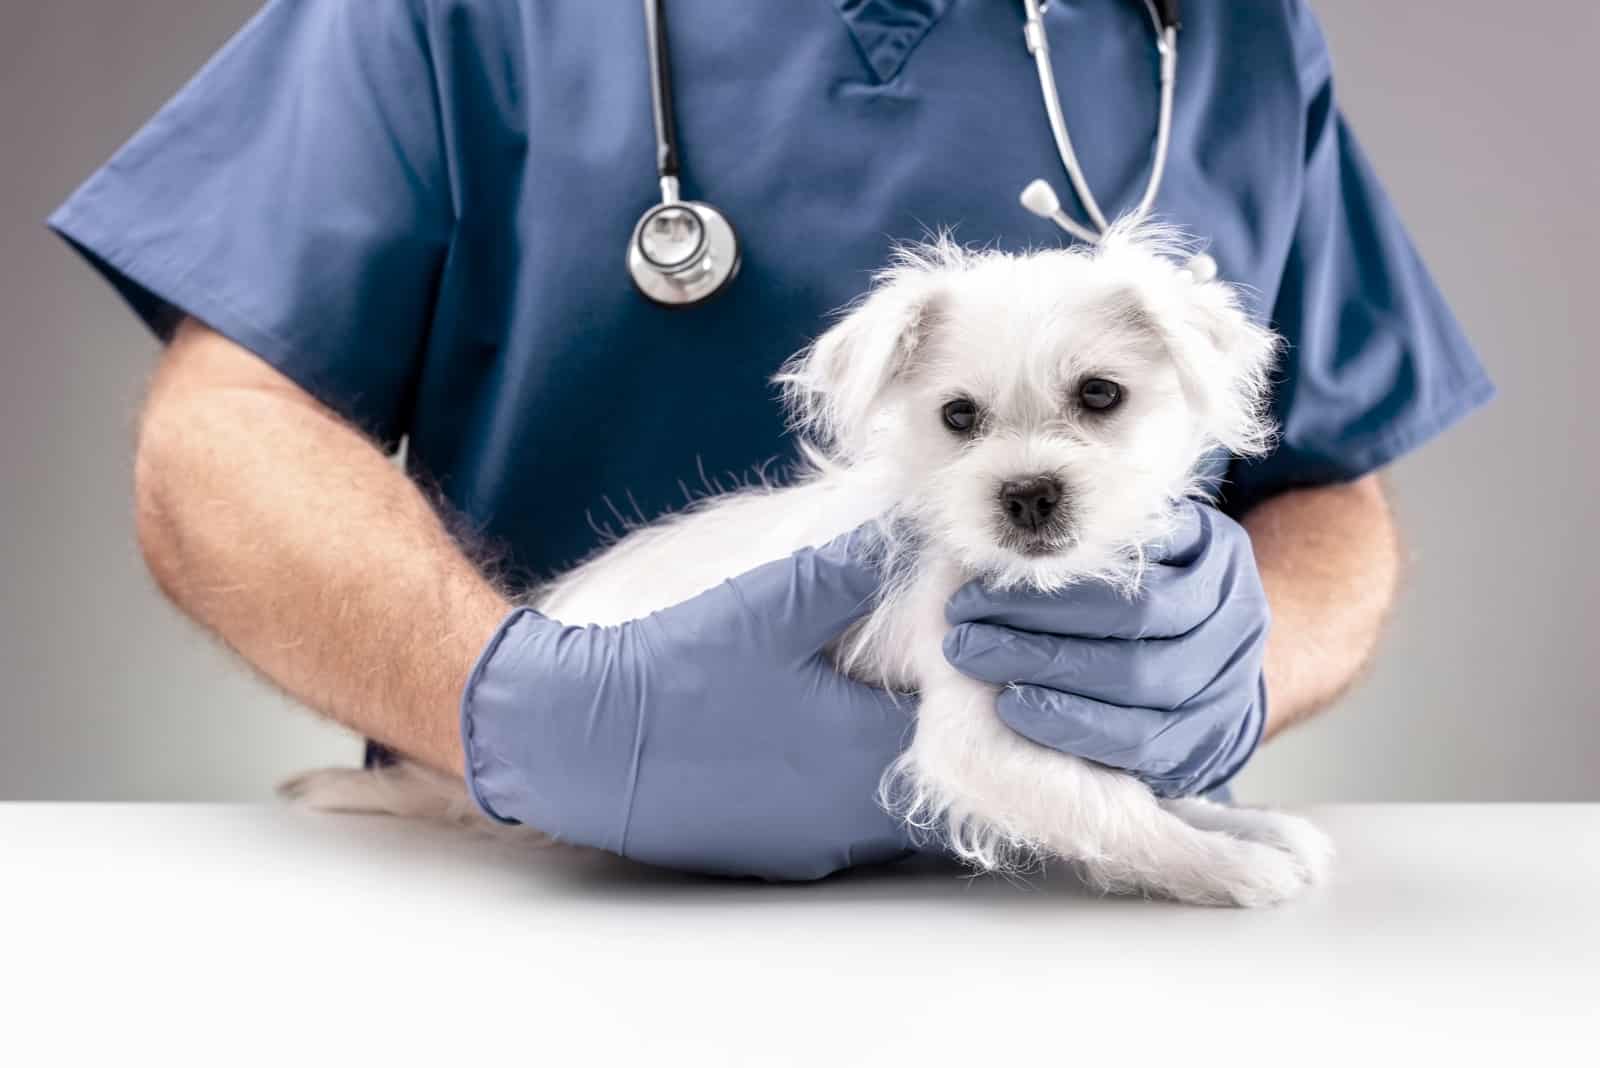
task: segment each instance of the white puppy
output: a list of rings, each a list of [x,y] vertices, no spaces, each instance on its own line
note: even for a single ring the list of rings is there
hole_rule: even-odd
[[[1160,801],[1136,779],[1037,745],[1012,732],[994,713],[995,688],[960,674],[943,657],[946,598],[975,575],[993,584],[1055,591],[1089,579],[1138,588],[1146,547],[1167,533],[1179,502],[1196,492],[1195,467],[1213,448],[1259,454],[1271,439],[1262,404],[1277,338],[1250,322],[1229,285],[1190,277],[1179,246],[1159,230],[1114,229],[1100,248],[1017,255],[963,250],[946,241],[903,251],[854,310],[779,374],[809,461],[786,487],[752,487],[702,501],[684,513],[633,531],[532,598],[537,609],[567,624],[615,624],[678,603],[754,566],[875,521],[888,578],[872,615],[840,640],[835,659],[857,678],[920,694],[914,739],[884,780],[883,803],[981,870],[1018,870],[1054,857],[1074,861],[1095,886],[1206,904],[1263,905],[1286,899],[1317,878],[1332,853],[1327,839],[1304,819],[1194,800]],[[460,783],[403,764],[398,770],[313,772],[288,785],[287,792],[319,807],[456,818],[473,811]]]

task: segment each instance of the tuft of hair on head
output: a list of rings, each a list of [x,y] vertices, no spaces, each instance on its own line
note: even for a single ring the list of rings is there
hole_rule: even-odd
[[[781,389],[791,428],[833,458],[854,458],[869,440],[872,413],[885,389],[905,370],[937,321],[940,288],[969,269],[983,253],[956,243],[948,231],[937,231],[923,241],[895,244],[887,266],[875,273],[867,293],[837,313],[837,322],[810,346],[790,358],[773,379]]]
[[[1181,227],[1148,217],[1141,218],[1129,215],[1115,220],[1105,232],[1100,243],[1087,248],[1088,255],[1096,259],[1115,259],[1121,256],[1132,255],[1148,258],[1160,258],[1173,267],[1182,267],[1200,250],[1200,243]]]
[[[1241,457],[1257,457],[1269,452],[1277,436],[1270,412],[1271,376],[1283,342],[1276,333],[1254,320],[1244,304],[1244,288],[1215,277],[1191,272],[1189,265],[1198,252],[1198,244],[1176,227],[1146,220],[1120,220],[1108,230],[1101,244],[1088,255],[1126,278],[1153,314],[1153,321],[1164,334],[1183,392],[1202,432],[1212,442]]]

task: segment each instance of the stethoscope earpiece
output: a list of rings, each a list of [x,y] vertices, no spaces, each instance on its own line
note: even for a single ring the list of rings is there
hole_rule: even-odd
[[[1098,244],[1102,235],[1080,224],[1065,213],[1054,189],[1046,180],[1040,178],[1033,181],[1024,189],[1019,199],[1025,209],[1038,216],[1054,222],[1069,234],[1089,244]]]
[[[1089,221],[1083,224],[1066,213],[1050,183],[1038,178],[1024,189],[1019,199],[1025,210],[1055,223],[1074,238],[1092,245],[1100,243],[1110,225],[1091,191],[1075,152],[1062,108],[1050,57],[1048,37],[1043,18],[1049,0],[1023,0],[1025,14],[1024,39],[1035,63],[1047,116],[1061,162]],[[1151,20],[1159,61],[1159,107],[1153,157],[1145,189],[1136,207],[1128,215],[1134,219],[1145,219],[1153,209],[1166,168],[1172,128],[1180,20],[1178,0],[1141,0]],[[1195,280],[1206,283],[1216,277],[1217,265],[1212,258],[1201,253],[1184,265]]]
[[[1185,268],[1195,283],[1203,285],[1212,281],[1218,277],[1219,269],[1216,260],[1207,253],[1197,253],[1186,262]]]
[[[1052,186],[1043,179],[1036,179],[1025,188],[1019,198],[1022,206],[1032,214],[1052,221],[1087,244],[1096,245],[1101,242],[1103,235],[1092,232],[1066,215]],[[1194,283],[1203,285],[1217,279],[1219,272],[1218,264],[1212,256],[1203,252],[1192,255],[1182,264],[1182,268]]]

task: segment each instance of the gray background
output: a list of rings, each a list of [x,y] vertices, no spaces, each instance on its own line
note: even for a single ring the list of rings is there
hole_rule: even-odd
[[[1279,800],[1600,799],[1600,632],[1590,617],[1600,586],[1595,556],[1600,425],[1586,403],[1600,394],[1579,302],[1593,299],[1600,234],[1593,198],[1600,184],[1587,44],[1600,35],[1600,18],[1589,0],[1426,2],[1330,0],[1319,8],[1332,44],[1343,103],[1503,393],[1496,404],[1392,472],[1411,560],[1406,591],[1384,650],[1363,686],[1337,709],[1265,749],[1240,784],[1247,798]],[[108,288],[44,232],[39,220],[155,110],[251,13],[257,0],[0,0],[0,359],[0,799],[248,799],[265,797],[276,778],[309,765],[354,759],[356,742],[270,693],[164,605],[145,576],[133,541],[129,494],[132,423],[154,346]]]

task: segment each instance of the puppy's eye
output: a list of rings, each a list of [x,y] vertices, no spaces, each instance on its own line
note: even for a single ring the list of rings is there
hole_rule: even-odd
[[[979,414],[976,403],[966,397],[947,402],[942,409],[942,417],[945,424],[950,430],[960,434],[967,434],[972,432],[978,424]]]
[[[1084,407],[1093,411],[1102,412],[1115,408],[1122,401],[1122,389],[1117,383],[1105,379],[1093,378],[1082,383],[1079,389],[1079,397]]]

